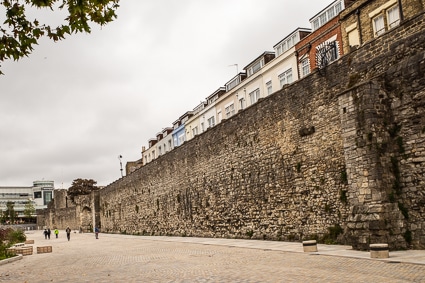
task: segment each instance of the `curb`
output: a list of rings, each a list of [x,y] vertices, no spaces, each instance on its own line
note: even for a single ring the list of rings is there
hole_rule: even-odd
[[[2,260],[0,260],[0,265],[2,265],[13,262],[19,260],[20,260],[24,257],[20,254],[19,255],[9,258]]]

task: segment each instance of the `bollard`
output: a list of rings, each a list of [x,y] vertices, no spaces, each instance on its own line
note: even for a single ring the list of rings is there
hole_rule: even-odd
[[[389,251],[388,244],[370,244],[370,254],[371,258],[389,258]]]
[[[317,244],[316,240],[307,240],[309,241],[305,241],[301,242],[303,243],[303,251],[306,252],[315,252],[319,251],[317,249]]]

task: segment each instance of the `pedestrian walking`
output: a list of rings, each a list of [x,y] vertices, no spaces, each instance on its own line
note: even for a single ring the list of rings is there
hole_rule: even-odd
[[[99,231],[98,227],[95,227],[95,236],[97,240],[98,238]]]
[[[54,232],[56,237],[57,238],[58,238],[59,230],[56,228]]]
[[[51,231],[49,227],[47,230],[48,239],[50,239],[51,233]]]
[[[69,225],[66,229],[66,231],[68,242],[70,240],[70,236],[71,230],[69,227]]]
[[[47,239],[48,233],[47,229],[44,229],[44,233],[43,231],[45,238],[46,239]]]

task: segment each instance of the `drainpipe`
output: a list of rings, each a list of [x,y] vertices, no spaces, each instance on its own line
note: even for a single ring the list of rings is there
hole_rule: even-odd
[[[360,13],[360,9],[357,9],[355,13],[357,17],[357,22],[359,37],[359,45],[361,46],[363,42],[362,41],[362,30],[361,26]]]
[[[402,1],[400,0],[398,0],[399,11],[400,17],[400,22],[403,22],[404,20],[403,10],[402,5]]]

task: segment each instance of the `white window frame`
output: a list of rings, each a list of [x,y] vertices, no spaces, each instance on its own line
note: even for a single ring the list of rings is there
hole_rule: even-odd
[[[236,77],[235,79],[230,82],[226,85],[226,91],[228,91],[232,89],[238,85],[240,81],[239,82],[239,77]]]
[[[259,88],[258,88],[253,91],[249,93],[250,101],[251,105],[257,102],[260,97],[260,92]]]
[[[393,5],[395,6],[390,7],[386,12],[387,19],[388,29],[389,30],[398,26],[399,26],[400,22],[400,15],[399,6],[397,5]],[[392,22],[390,22],[390,12],[391,12],[394,11],[396,16]]]
[[[270,95],[273,91],[272,85],[272,81],[271,80],[267,82],[266,83],[267,94]]]
[[[185,142],[185,133],[183,132],[180,134],[179,134],[177,138],[178,138],[178,144],[181,145]]]
[[[381,35],[386,32],[385,21],[384,15],[382,14],[380,14],[372,19],[374,35],[374,37],[377,37]]]
[[[194,138],[198,133],[198,128],[196,125],[193,129],[192,127],[192,134]]]
[[[245,102],[244,104],[245,99],[243,97],[239,99],[239,106],[240,108],[238,109],[243,110],[245,107]]]
[[[234,115],[235,114],[235,110],[234,103],[231,103],[231,104],[225,107],[225,112],[226,118],[228,118]]]
[[[292,77],[292,68],[290,68],[288,69],[280,74],[281,75],[278,75],[280,86],[281,89],[284,85],[289,84],[293,82]]]
[[[305,58],[301,61],[300,65],[301,73],[300,75],[303,77],[308,76],[306,75],[310,74],[310,62],[309,58]]]
[[[276,49],[277,55],[278,56],[282,54],[282,47],[280,44],[279,47],[278,45]]]
[[[210,127],[214,127],[215,125],[215,118],[216,117],[212,116],[211,117],[207,119],[208,123],[209,128]]]

